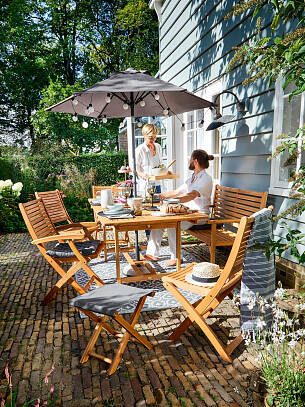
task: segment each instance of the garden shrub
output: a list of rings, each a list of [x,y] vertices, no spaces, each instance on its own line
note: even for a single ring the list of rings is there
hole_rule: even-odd
[[[18,205],[20,194],[23,186],[21,182],[13,184],[13,182],[9,179],[5,180],[0,180],[0,232],[12,232],[26,230]]]
[[[124,153],[118,152],[86,154],[79,156],[74,156],[52,151],[42,154],[30,155],[28,152],[12,156],[3,157],[3,167],[7,168],[8,176],[3,178],[9,178],[14,181],[20,181],[24,184],[21,192],[20,201],[25,202],[29,200],[35,199],[34,192],[58,189],[62,189],[66,195],[64,202],[68,212],[73,221],[93,221],[93,214],[87,199],[91,194],[91,185],[110,185],[122,181],[124,176],[118,173],[118,169],[122,166],[127,157]],[[16,232],[26,230],[24,223],[18,209],[18,215],[14,222],[3,230],[7,232]],[[8,162],[7,166],[4,162]]]

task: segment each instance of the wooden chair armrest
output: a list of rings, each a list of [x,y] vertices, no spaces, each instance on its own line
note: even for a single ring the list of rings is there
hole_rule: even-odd
[[[56,229],[58,231],[71,230],[76,228],[86,229],[90,228],[90,230],[98,230],[99,228],[99,223],[97,222],[82,222],[78,223],[73,223],[57,226]]]
[[[209,224],[215,224],[232,223],[239,223],[241,219],[237,218],[229,218],[225,219],[225,218],[223,219],[208,219],[207,222]]]
[[[58,235],[47,236],[45,237],[33,240],[31,243],[36,245],[53,241],[64,240],[81,240],[85,238],[87,236],[82,232],[84,231],[78,231],[80,232],[75,231],[72,234],[70,230],[69,233],[65,234],[64,231],[62,234]]]

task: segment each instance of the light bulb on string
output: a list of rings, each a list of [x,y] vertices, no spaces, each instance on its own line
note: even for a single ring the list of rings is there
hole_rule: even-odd
[[[102,122],[105,123],[107,123],[108,119],[107,121],[107,118],[105,114],[103,118],[102,117]]]
[[[72,103],[75,107],[78,103],[78,100],[74,98],[72,98]]]
[[[137,127],[141,128],[142,126],[142,122],[140,121],[137,122]]]
[[[169,109],[168,108],[163,110],[163,113],[166,117],[169,113]]]
[[[156,91],[154,95],[155,100],[159,100],[160,98],[160,96]]]
[[[145,107],[146,104],[144,100],[141,100],[140,103],[139,103],[141,107]]]
[[[152,124],[154,124],[154,126],[157,122],[156,118],[154,117],[153,116]]]
[[[76,113],[72,116],[72,120],[75,122],[79,121],[78,120],[78,116]]]
[[[181,131],[185,131],[185,125],[183,122],[181,125]]]
[[[202,119],[198,125],[199,128],[203,128],[204,123],[204,119],[203,121]]]
[[[123,105],[123,109],[126,110],[128,110],[129,107],[127,103],[124,103]]]
[[[107,95],[105,97],[105,101],[107,104],[111,102],[111,98],[109,93],[107,93]]]
[[[124,122],[120,122],[119,128],[120,126],[120,128],[124,127]]]
[[[94,111],[94,109],[91,103],[90,103],[87,108],[86,113],[89,114],[93,113]]]
[[[86,129],[88,128],[88,122],[84,121],[82,123],[82,127]]]

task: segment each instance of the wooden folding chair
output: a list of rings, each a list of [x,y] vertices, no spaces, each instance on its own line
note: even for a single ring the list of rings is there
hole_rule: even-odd
[[[229,257],[223,270],[215,286],[209,287],[202,287],[189,283],[185,281],[185,275],[191,272],[195,262],[179,271],[162,278],[164,286],[181,304],[185,309],[189,315],[174,331],[169,338],[171,340],[176,340],[183,334],[194,321],[197,323],[209,340],[223,360],[227,362],[232,362],[230,355],[237,346],[241,343],[243,338],[240,334],[225,348],[206,321],[209,316],[223,300],[228,295],[232,300],[232,290],[240,283],[242,276],[244,258],[246,246],[250,233],[254,219],[253,217],[243,217],[240,222],[236,237]],[[178,289],[183,289],[200,295],[203,297],[193,304],[188,301]]]
[[[55,227],[58,232],[69,229],[70,224],[74,224],[68,213],[65,207],[62,197],[62,192],[57,189],[53,191],[35,192],[35,197],[42,199],[44,206],[51,220]],[[91,233],[97,230],[97,222],[79,222],[80,227],[84,226]],[[67,222],[68,224],[57,226],[55,225],[61,222]]]
[[[107,254],[107,252],[113,252],[114,250],[113,245],[114,247],[115,241],[114,239],[107,239],[107,232],[112,232],[113,234],[113,227],[110,227],[102,226],[100,230],[100,231],[104,232],[102,237],[105,245],[104,246],[104,259],[106,263],[108,259]],[[98,193],[103,190],[107,189],[111,189],[113,198],[114,200],[118,196],[122,189],[122,188],[114,186],[92,186],[92,191],[93,199],[96,199]],[[124,232],[124,237],[119,239],[119,244],[125,244],[129,246],[130,245],[130,241],[128,232]],[[112,247],[109,251],[107,245],[111,245]]]
[[[141,335],[134,328],[146,299],[148,295],[152,297],[155,293],[151,290],[138,288],[122,284],[107,284],[73,299],[70,303],[76,307],[96,323],[93,333],[81,358],[81,363],[85,363],[91,355],[109,364],[108,374],[113,374],[116,370],[126,347],[129,339],[134,339],[138,342],[144,345],[147,349],[151,349],[152,345]],[[121,340],[113,358],[110,358],[93,352],[94,346],[103,328],[105,330],[116,338]],[[132,314],[129,322],[122,317],[120,313],[121,308],[126,306],[130,307],[131,302],[135,304],[135,308]],[[125,333],[123,334],[117,332],[106,322],[107,316],[113,318],[121,327],[125,329]],[[95,314],[103,314],[100,316]]]
[[[48,263],[52,266],[61,277],[43,300],[41,304],[46,305],[62,286],[68,281],[79,294],[84,294],[94,281],[100,286],[103,284],[102,280],[92,271],[88,264],[89,261],[98,257],[104,246],[104,242],[97,240],[93,240],[89,230],[79,224],[75,224],[77,229],[73,230],[72,224],[70,229],[59,234],[47,213],[41,198],[29,202],[20,204],[19,207],[30,234],[33,240],[31,244],[35,244]],[[73,277],[76,272],[82,268],[85,270],[90,278],[85,287],[77,283]],[[46,245],[49,242],[58,242],[52,249],[47,250]],[[73,263],[71,267],[67,271],[61,266],[65,263]]]

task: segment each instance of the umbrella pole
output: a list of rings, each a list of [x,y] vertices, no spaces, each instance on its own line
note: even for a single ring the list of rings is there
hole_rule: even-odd
[[[137,193],[136,174],[136,166],[135,145],[135,141],[134,120],[134,95],[132,91],[130,94],[130,100],[131,120],[131,133],[132,145],[133,165],[133,185],[134,197],[137,197]],[[136,261],[139,261],[140,257],[139,253],[138,236],[138,231],[135,231],[135,243],[136,257]]]

